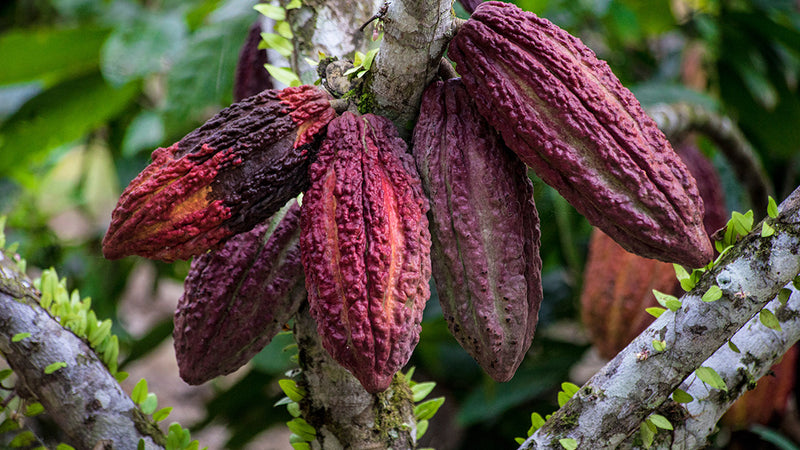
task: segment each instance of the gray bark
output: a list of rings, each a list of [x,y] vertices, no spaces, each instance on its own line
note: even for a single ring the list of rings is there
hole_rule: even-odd
[[[70,438],[69,444],[79,449],[91,450],[101,443],[111,445],[116,449],[136,449],[140,439],[144,439],[148,448],[161,448],[165,441],[163,434],[141,411],[126,394],[98,357],[83,340],[64,328],[38,304],[38,292],[32,288],[31,281],[21,274],[7,255],[0,251],[0,339],[0,351],[16,375],[18,382],[41,403],[54,421]],[[50,374],[45,374],[44,369],[55,362],[65,362],[66,366]],[[30,333],[30,337],[12,343],[12,338],[19,333]]]
[[[737,243],[721,260],[718,265],[704,275],[693,290],[682,296],[682,308],[675,312],[667,311],[584,385],[578,393],[520,447],[530,449],[560,448],[559,439],[574,439],[580,448],[597,448],[598,443],[611,449],[622,444],[648,415],[664,404],[668,397],[694,370],[700,366],[736,332],[778,294],[779,290],[792,280],[800,270],[800,187],[781,204],[779,217],[770,221],[776,231],[775,235],[764,238],[760,237],[761,224],[754,225],[754,231]],[[719,301],[707,303],[699,299],[712,284],[719,286],[724,294]],[[652,343],[654,339],[666,341],[667,351],[656,353]],[[770,353],[776,357],[781,355],[778,346]],[[774,358],[758,364],[770,366]]]

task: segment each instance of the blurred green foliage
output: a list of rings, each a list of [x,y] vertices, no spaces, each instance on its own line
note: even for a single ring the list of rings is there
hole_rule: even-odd
[[[101,257],[100,243],[114,204],[123,187],[147,164],[151,150],[175,141],[231,101],[232,81],[239,48],[250,24],[258,18],[250,0],[10,0],[0,5],[0,213],[9,215],[9,242],[18,241],[31,267],[58,267],[84,294],[92,297],[99,318],[116,318],[118,303],[138,259],[107,261]],[[689,100],[732,117],[751,140],[768,170],[780,199],[798,185],[800,165],[800,15],[796,2],[788,0],[518,0],[519,6],[546,17],[579,37],[602,57],[644,105]],[[545,298],[533,347],[513,381],[503,384],[493,383],[449,335],[434,293],[426,311],[421,340],[410,363],[417,367],[417,380],[434,380],[456,412],[436,414],[422,444],[445,448],[515,448],[514,438],[529,428],[530,412],[548,413],[557,408],[556,392],[589,346],[578,325],[578,303],[590,225],[553,191],[535,178],[535,198],[542,224]],[[207,416],[197,427],[220,421],[229,425],[232,435],[227,448],[240,448],[268,425],[287,421],[287,412],[271,406],[281,395],[275,381],[293,366],[283,349],[288,343],[280,337],[256,358],[249,373],[217,394],[207,405]],[[171,334],[171,321],[166,320],[138,339],[117,328],[126,364],[143,357]],[[728,166],[708,141],[701,144],[720,170],[731,208],[746,210],[749,206]],[[186,275],[188,264],[157,264],[156,284],[162,277],[180,281]]]

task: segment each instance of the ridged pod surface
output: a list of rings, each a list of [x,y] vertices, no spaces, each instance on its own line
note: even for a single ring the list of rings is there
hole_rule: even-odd
[[[312,86],[302,86],[261,92],[225,109],[172,146],[155,150],[152,156],[153,161],[126,188],[112,214],[112,221],[103,242],[103,252],[106,258],[115,259],[134,254],[167,261],[190,258],[216,246],[230,236],[247,231],[266,219],[308,186],[307,170],[315,155],[314,150],[325,132],[326,124],[337,115],[329,103],[329,95]]]
[[[311,188],[304,194],[301,218],[301,249],[311,313],[316,321],[323,345],[335,360],[354,374],[368,392],[374,393],[387,389],[395,372],[407,362],[419,338],[421,318],[425,303],[429,297],[430,261],[430,237],[426,215],[428,208],[412,158],[390,120],[369,114],[360,116],[347,112],[332,121],[317,160],[310,168]]]
[[[271,341],[297,310],[306,296],[299,246],[300,224],[300,206],[292,199],[291,204],[279,211],[272,219],[258,225],[250,231],[230,238],[220,249],[203,254],[192,261],[190,272],[185,281],[185,292],[179,301],[174,320],[174,344],[181,377],[189,384],[200,384],[217,376],[231,373],[246,363]]]
[[[455,62],[466,86],[486,120],[501,133],[506,144],[547,183],[552,186],[594,225],[600,228],[629,251],[648,257],[695,267],[705,265],[712,258],[712,247],[702,227],[703,207],[693,179],[668,142],[631,93],[625,89],[606,64],[581,42],[553,24],[513,5],[499,2],[485,2],[480,5],[450,43],[448,54]]]
[[[645,311],[646,308],[660,306],[651,291],[655,290],[672,295],[679,296],[683,293],[678,282],[671,264],[635,255],[625,250],[599,229],[595,229],[591,235],[581,298],[581,319],[600,355],[605,358],[611,359],[624,348],[656,318]],[[709,236],[725,225],[727,220],[727,211],[721,183],[715,168],[691,141],[687,140],[676,147],[676,151],[697,181],[698,189],[705,206],[704,227]]]
[[[498,381],[508,381],[515,373],[532,341],[542,299],[539,219],[533,200],[533,186],[527,175],[527,168],[502,142],[500,138],[479,114],[459,79],[433,83],[423,94],[419,118],[413,135],[413,151],[424,188],[430,200],[430,210],[432,246],[431,252],[432,268],[443,313],[451,333],[488,374]]]

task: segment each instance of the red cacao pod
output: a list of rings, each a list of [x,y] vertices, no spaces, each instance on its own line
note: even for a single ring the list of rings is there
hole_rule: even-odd
[[[311,85],[265,91],[226,108],[199,128],[168,148],[160,148],[153,152],[153,162],[140,173],[124,191],[112,215],[112,221],[103,242],[103,251],[106,258],[115,259],[134,254],[161,260],[187,259],[214,247],[231,236],[249,230],[269,217],[288,201],[308,186],[307,170],[327,124],[336,114],[330,106],[328,95]]]
[[[542,298],[539,219],[533,200],[533,186],[527,175],[527,168],[502,142],[500,138],[479,114],[459,79],[432,83],[423,94],[419,118],[414,131],[413,150],[423,185],[431,203],[432,268],[443,313],[451,333],[488,374],[498,381],[508,381],[515,373],[532,341]]]
[[[299,246],[300,224],[300,206],[293,200],[269,220],[244,233],[238,234],[229,240],[218,250],[206,253],[193,259],[189,274],[185,281],[185,294],[180,298],[175,315],[174,344],[181,377],[189,384],[200,384],[217,376],[231,373],[246,363],[271,341],[297,310],[306,296]]]
[[[793,346],[783,357],[780,362],[771,367],[770,373],[759,379],[755,388],[743,394],[731,407],[721,419],[721,423],[736,429],[743,429],[753,424],[767,425],[774,418],[780,416],[785,412],[789,398],[794,389],[796,368],[798,353],[797,346]]]
[[[506,144],[547,183],[552,186],[594,225],[600,228],[629,251],[648,257],[695,267],[705,265],[712,257],[712,246],[702,227],[703,207],[693,179],[668,142],[631,93],[625,89],[606,64],[580,41],[549,22],[510,4],[486,1],[480,5],[450,43],[448,55],[454,60],[468,90],[488,122],[501,133]]]
[[[388,388],[394,373],[406,363],[418,341],[423,308],[429,296],[430,262],[430,237],[426,215],[428,208],[412,158],[392,123],[387,119],[369,114],[360,117],[348,112],[332,121],[317,160],[310,168],[311,186],[304,196],[301,217],[301,250],[311,313],[316,321],[323,345],[335,360],[354,374],[368,392],[374,393]]]

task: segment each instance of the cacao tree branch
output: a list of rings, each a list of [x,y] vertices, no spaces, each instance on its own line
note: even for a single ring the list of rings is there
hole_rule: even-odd
[[[757,218],[763,218],[766,214],[767,197],[774,194],[769,178],[756,152],[741,131],[730,118],[720,115],[697,104],[678,103],[676,104],[660,104],[648,109],[647,113],[652,117],[671,142],[678,142],[691,132],[698,132],[706,135],[714,142],[730,164],[736,175],[747,191]]]
[[[20,273],[7,254],[0,251],[0,351],[24,388],[35,396],[58,426],[66,433],[75,448],[89,450],[97,448],[98,444],[110,445],[116,449],[136,449],[140,439],[144,439],[146,448],[163,448],[166,439],[161,431],[149,420],[126,394],[95,353],[85,342],[63,327],[38,304],[39,295],[28,278]],[[45,368],[60,361],[67,365],[51,373],[46,373]],[[15,342],[11,339],[21,333],[30,333],[29,337]]]
[[[776,232],[770,237],[761,237],[761,224],[724,254],[716,265],[702,276],[695,287],[681,298],[682,306],[675,312],[667,311],[586,383],[570,401],[552,415],[550,419],[525,442],[521,448],[530,449],[560,448],[559,439],[574,439],[580,448],[588,448],[600,441],[612,449],[625,441],[648,415],[661,406],[675,389],[796,276],[800,270],[800,187],[780,205],[780,213],[776,219],[768,219]],[[720,288],[723,297],[713,303],[700,300],[713,284]],[[666,341],[666,351],[656,352],[653,346],[653,340]]]
[[[738,398],[746,392],[753,382],[768,373],[770,369],[800,338],[800,294],[791,283],[785,287],[791,291],[791,296],[783,306],[779,299],[772,300],[765,308],[773,312],[779,319],[782,331],[770,329],[760,322],[758,314],[750,319],[734,336],[731,340],[738,349],[738,353],[725,344],[702,364],[713,369],[726,381],[727,392],[710,388],[693,374],[682,383],[680,388],[690,394],[695,400],[685,405],[688,415],[685,421],[676,423],[675,430],[666,434],[669,438],[660,446],[667,449],[669,444],[674,448],[697,448],[705,446],[707,438],[713,431],[717,422]]]
[[[302,368],[301,383],[308,393],[301,404],[306,419],[316,430],[317,438],[312,444],[314,448],[329,449],[339,449],[351,446],[361,449],[403,449],[415,447],[416,427],[411,392],[402,374],[397,374],[388,390],[375,395],[369,394],[352,374],[332,359],[322,346],[316,325],[306,304],[295,317],[294,331],[299,350],[299,360]]]
[[[384,20],[384,38],[374,64],[374,71],[371,87],[374,97],[375,112],[392,120],[398,128],[402,137],[406,138],[410,135],[418,110],[422,92],[438,72],[439,62],[447,44],[455,31],[452,10],[452,0],[434,0],[416,1],[406,0],[391,2]]]

